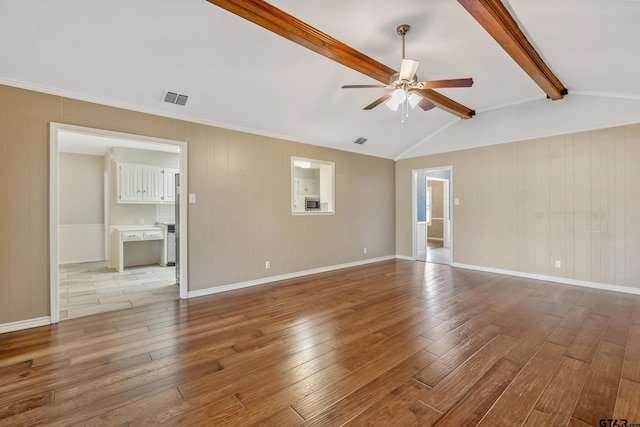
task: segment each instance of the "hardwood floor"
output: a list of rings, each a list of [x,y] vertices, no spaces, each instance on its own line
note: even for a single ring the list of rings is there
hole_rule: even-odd
[[[67,320],[56,325],[0,335],[0,425],[94,426],[181,425],[243,426],[248,425],[289,426],[343,425],[420,426],[600,426],[600,419],[627,419],[629,425],[640,422],[640,296],[568,286],[418,262],[394,260],[185,301],[164,302]]]

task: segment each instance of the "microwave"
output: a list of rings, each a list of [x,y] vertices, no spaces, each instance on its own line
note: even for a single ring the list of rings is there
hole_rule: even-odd
[[[305,211],[320,211],[320,199],[316,197],[305,197]]]

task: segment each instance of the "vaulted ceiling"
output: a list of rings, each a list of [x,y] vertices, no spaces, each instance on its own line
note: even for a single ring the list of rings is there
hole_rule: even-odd
[[[301,142],[395,159],[531,138],[640,122],[640,0],[400,0],[390,3],[382,0],[322,1],[272,0],[273,10],[259,1],[177,0],[114,0],[108,1],[57,0],[0,0],[0,83],[172,117]],[[407,119],[381,105],[369,111],[362,109],[385,93],[385,89],[340,89],[344,84],[378,84],[401,65],[401,39],[395,31],[400,23],[412,26],[406,37],[406,56],[420,61],[418,74],[420,81],[473,77],[473,87],[436,89],[432,101],[441,108],[410,110]],[[189,95],[186,106],[168,104],[161,101],[165,89]],[[262,10],[255,19],[246,8],[257,5]],[[273,23],[274,17],[284,18],[285,30]],[[475,111],[471,119],[462,119],[460,111]],[[353,144],[358,137],[368,138],[364,145]]]

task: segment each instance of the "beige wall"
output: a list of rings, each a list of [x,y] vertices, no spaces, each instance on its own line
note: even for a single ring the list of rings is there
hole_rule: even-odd
[[[453,206],[453,261],[458,263],[640,288],[640,124],[616,128],[479,148],[399,161],[396,166],[396,250],[399,255],[411,256],[411,170],[430,167],[453,165],[452,185],[453,197],[460,200],[459,206]],[[554,268],[554,260],[561,260],[561,268]]]
[[[48,230],[49,143],[48,126],[51,121],[188,142],[189,192],[197,194],[197,203],[188,206],[189,230],[189,271],[190,291],[281,274],[394,254],[395,192],[393,161],[253,135],[99,105],[0,85],[0,324],[49,315]],[[290,213],[290,159],[291,155],[336,162],[336,214],[332,216],[292,217]],[[265,260],[271,260],[271,270],[264,270]],[[367,247],[369,253],[363,256],[363,247]]]

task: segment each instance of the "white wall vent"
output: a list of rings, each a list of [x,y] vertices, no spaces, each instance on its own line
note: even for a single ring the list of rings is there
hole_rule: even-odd
[[[180,94],[176,92],[169,91],[165,91],[163,95],[162,101],[165,102],[169,103],[183,106],[187,103],[188,95]]]
[[[365,138],[360,137],[353,142],[360,145],[361,145],[365,143],[368,140]]]

